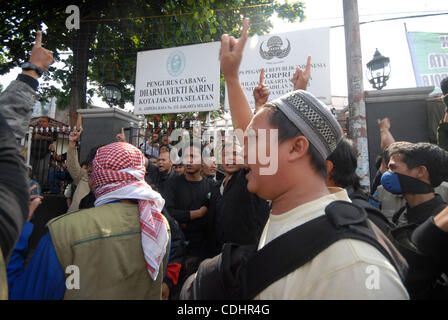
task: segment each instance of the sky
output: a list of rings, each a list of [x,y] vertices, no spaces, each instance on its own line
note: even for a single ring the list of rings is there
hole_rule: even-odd
[[[390,78],[385,89],[408,88],[416,86],[411,59],[406,38],[404,23],[409,31],[448,33],[448,15],[443,15],[432,17],[405,19],[383,22],[377,22],[360,25],[360,39],[364,72],[366,68],[365,66],[373,57],[376,47],[382,55],[390,58],[391,72]],[[387,18],[408,16],[441,12],[448,12],[448,0],[358,0],[358,10],[360,22]],[[307,18],[301,23],[286,23],[279,19],[275,20],[274,28],[271,33],[277,33],[300,30],[343,25],[343,0],[305,0],[305,14]],[[333,96],[347,96],[345,43],[344,28],[340,27],[330,28],[330,60],[331,92]],[[373,90],[364,73],[364,85],[364,90]]]
[[[391,73],[386,89],[407,88],[416,86],[404,26],[405,22],[408,31],[432,32],[448,33],[448,15],[430,17],[394,20],[396,21],[367,23],[360,26],[361,34],[361,46],[364,69],[367,62],[372,59],[376,48],[385,56],[390,57]],[[347,96],[345,48],[344,27],[331,27],[343,25],[343,0],[301,0],[306,4],[305,14],[307,18],[301,23],[290,23],[279,19],[273,18],[274,27],[271,33],[277,33],[325,27],[330,27],[330,57],[331,91],[332,96]],[[448,0],[358,0],[358,10],[361,22],[387,18],[433,13],[448,12]],[[21,68],[15,68],[7,74],[0,77],[0,82],[4,88],[21,72]],[[99,98],[93,98],[94,104],[101,107],[109,107]],[[373,90],[366,78],[364,72],[364,90]]]

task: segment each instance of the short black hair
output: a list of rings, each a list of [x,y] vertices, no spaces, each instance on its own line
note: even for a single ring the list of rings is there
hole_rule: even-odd
[[[381,154],[382,160],[386,164],[386,168],[387,167],[390,160],[390,155],[389,153],[390,145],[386,147],[385,147],[382,152],[382,156]],[[380,165],[381,167],[381,162]]]
[[[357,164],[357,154],[351,140],[343,138],[338,144],[335,150],[331,153],[327,159],[333,163],[333,169],[329,177],[339,186],[345,188],[351,185],[355,190],[361,188],[360,181],[360,177],[356,174]]]
[[[434,144],[424,142],[414,143],[400,141],[393,143],[387,148],[389,158],[398,154],[404,155],[401,160],[407,165],[408,169],[412,169],[421,166],[425,166],[428,171],[431,184],[433,187],[437,187],[445,180],[448,175],[448,154],[445,150]]]
[[[270,122],[271,125],[278,129],[278,138],[279,144],[289,139],[293,138],[297,136],[303,136],[302,132],[297,128],[275,104],[268,103],[263,106],[268,109],[271,113]],[[309,147],[308,152],[310,155],[312,164],[315,170],[322,178],[326,178],[326,165],[325,161],[315,147],[309,142]]]
[[[166,144],[161,144],[159,148],[159,153],[162,147],[165,147],[169,149],[167,150],[170,150],[170,146]]]

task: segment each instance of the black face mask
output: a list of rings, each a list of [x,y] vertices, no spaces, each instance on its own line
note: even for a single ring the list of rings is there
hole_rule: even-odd
[[[434,188],[430,185],[418,179],[405,175],[397,173],[393,173],[388,171],[382,176],[381,182],[384,188],[388,191],[397,194],[426,194],[434,192]]]
[[[420,194],[424,194],[433,193],[434,189],[431,185],[424,182],[418,179],[405,175],[401,174],[397,174],[399,177],[399,179],[403,189],[403,193]]]

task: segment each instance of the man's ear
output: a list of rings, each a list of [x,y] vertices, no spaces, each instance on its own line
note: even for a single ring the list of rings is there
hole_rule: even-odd
[[[333,169],[334,167],[334,165],[332,161],[328,160],[326,160],[326,167],[327,177],[330,177]]]
[[[416,173],[416,178],[423,180],[430,184],[430,176],[428,171],[426,167],[422,165],[415,168],[414,169]]]
[[[297,136],[293,138],[292,139],[290,143],[289,154],[289,159],[292,160],[296,160],[301,158],[305,156],[308,152],[309,146],[309,142],[306,137],[302,136]]]

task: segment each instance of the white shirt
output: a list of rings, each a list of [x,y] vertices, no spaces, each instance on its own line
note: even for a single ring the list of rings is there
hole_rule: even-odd
[[[147,141],[144,144],[140,145],[140,149],[144,154],[147,157],[153,156],[156,158],[158,158],[159,154],[159,148],[157,147],[155,147]]]
[[[398,274],[390,262],[374,247],[366,242],[350,239],[344,239],[338,241],[320,253],[312,260],[269,286],[254,299],[266,299],[271,300],[284,299],[409,299],[409,295],[402,283]],[[275,238],[300,225],[325,214],[324,208],[330,203],[336,200],[350,201],[345,190],[340,188],[329,188],[330,194],[313,201],[303,204],[285,213],[278,215],[271,214],[261,236],[258,248],[260,249]],[[301,246],[306,244],[296,244],[299,251]]]

